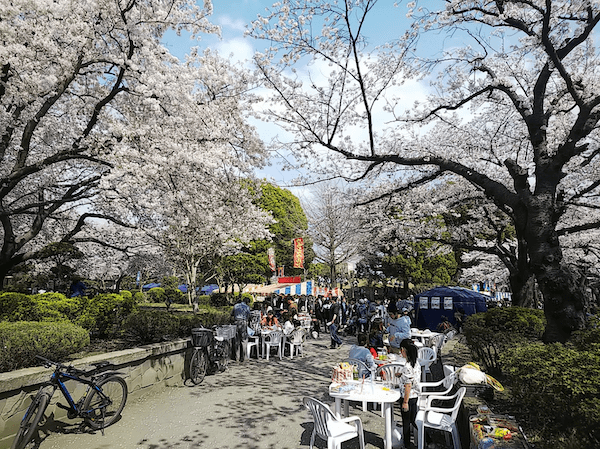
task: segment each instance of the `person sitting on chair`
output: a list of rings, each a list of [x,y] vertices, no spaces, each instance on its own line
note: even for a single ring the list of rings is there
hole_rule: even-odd
[[[358,340],[358,345],[352,345],[349,351],[349,358],[350,358],[362,361],[367,367],[370,370],[363,373],[364,369],[361,365],[359,368],[359,377],[363,376],[368,377],[370,376],[370,371],[374,371],[378,366],[374,363],[374,358],[369,348],[367,347],[368,343],[368,338],[367,334],[363,333],[359,333],[357,338]]]
[[[267,312],[267,316],[264,317],[261,322],[261,326],[264,328],[267,328],[272,330],[280,328],[278,319],[274,316],[274,313],[272,309]]]

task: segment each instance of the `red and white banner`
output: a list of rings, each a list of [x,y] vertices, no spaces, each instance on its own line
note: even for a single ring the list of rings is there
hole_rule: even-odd
[[[272,247],[268,249],[268,258],[269,264],[271,271],[275,272],[276,271],[275,254],[274,247],[273,249]]]
[[[304,245],[303,238],[297,238],[293,240],[294,246],[293,268],[304,268]]]

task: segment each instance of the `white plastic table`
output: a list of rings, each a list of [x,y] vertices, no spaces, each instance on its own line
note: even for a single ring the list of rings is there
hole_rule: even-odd
[[[400,397],[400,392],[396,390],[385,389],[383,384],[376,382],[371,383],[367,378],[363,385],[361,381],[346,381],[345,386],[352,389],[348,391],[342,386],[340,390],[336,392],[336,388],[340,387],[340,383],[332,383],[329,388],[329,393],[331,397],[335,398],[335,415],[342,418],[341,404],[343,399],[344,403],[344,416],[349,416],[349,401],[370,402],[381,403],[385,422],[385,433],[384,440],[386,449],[392,449],[393,415],[393,405]]]
[[[415,328],[411,328],[411,339],[416,340],[425,346],[430,346],[430,339],[434,336],[439,334],[428,329],[424,330],[420,330]]]

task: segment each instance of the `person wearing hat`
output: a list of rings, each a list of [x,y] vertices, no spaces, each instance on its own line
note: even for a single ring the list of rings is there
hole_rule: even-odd
[[[400,345],[403,339],[410,339],[410,326],[411,324],[409,316],[403,312],[402,316],[400,316],[397,306],[395,302],[391,302],[388,306],[388,313],[390,320],[386,331],[389,333],[390,352],[396,354],[400,353]]]

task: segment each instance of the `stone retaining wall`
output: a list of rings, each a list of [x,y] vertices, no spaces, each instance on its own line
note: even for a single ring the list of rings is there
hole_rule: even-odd
[[[115,365],[117,371],[121,373],[128,385],[129,395],[127,400],[134,400],[143,394],[154,389],[169,386],[180,385],[185,381],[187,369],[192,352],[189,338],[175,341],[144,346],[132,349],[97,355],[73,361],[74,366],[81,369],[90,369],[93,362],[108,361]],[[41,383],[48,381],[52,370],[41,367],[34,367],[0,374],[0,449],[8,449],[19,426],[20,421],[33,396],[37,391]],[[61,393],[57,390],[47,410],[46,416],[52,415],[54,420],[66,419],[66,411],[57,407],[56,402],[67,404]],[[85,386],[69,380],[66,385],[76,402],[85,391]]]

